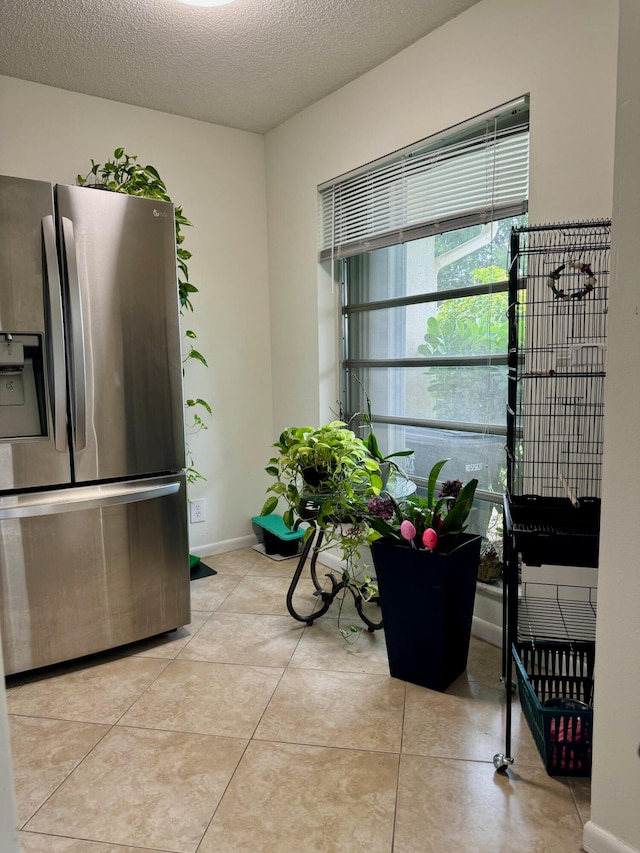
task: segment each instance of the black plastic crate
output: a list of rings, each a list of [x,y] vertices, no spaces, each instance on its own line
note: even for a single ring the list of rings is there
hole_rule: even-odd
[[[566,498],[551,498],[534,495],[505,497],[505,523],[507,531],[515,540],[516,550],[520,552],[523,562],[528,565],[539,566],[543,564],[598,567],[600,516],[600,499],[591,497],[580,498],[578,509]]]
[[[521,706],[548,774],[554,776],[589,776],[591,771],[592,737],[593,670],[596,645],[592,642],[558,643],[544,642],[514,644],[513,651]]]
[[[263,529],[265,553],[268,555],[279,555],[285,557],[289,557],[297,555],[299,551],[299,547],[300,539],[286,539],[272,533],[268,529]]]
[[[252,522],[257,536],[262,539],[264,545],[265,553],[270,556],[277,555],[284,557],[290,557],[298,554],[300,542],[304,538],[306,528],[300,527],[296,529],[291,529],[286,526],[282,516],[273,513],[263,516],[253,516]]]

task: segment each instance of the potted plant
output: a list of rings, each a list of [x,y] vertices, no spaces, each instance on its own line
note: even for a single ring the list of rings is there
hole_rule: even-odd
[[[381,627],[381,623],[370,620],[363,612],[363,605],[375,595],[377,588],[360,568],[360,548],[366,543],[370,528],[361,523],[361,516],[366,507],[366,499],[379,493],[382,486],[378,464],[363,441],[342,421],[337,420],[320,427],[292,427],[285,429],[274,446],[277,450],[265,470],[276,481],[266,490],[270,494],[261,511],[262,517],[275,511],[281,496],[288,506],[282,516],[286,527],[291,530],[302,521],[308,521],[303,550],[303,563],[313,543],[314,551],[311,560],[311,576],[323,604],[321,610],[303,617],[295,611],[291,599],[301,568],[296,573],[288,599],[289,612],[296,618],[309,623],[327,611],[337,595],[349,592],[353,596],[358,612],[370,631]],[[323,590],[317,579],[315,565],[318,551],[335,547],[340,551],[341,568],[336,577],[330,571],[331,590]],[[340,629],[346,638],[352,631]]]
[[[339,508],[345,509],[357,495],[369,489],[378,492],[382,485],[379,475],[379,466],[368,450],[364,442],[342,421],[337,420],[320,427],[291,427],[284,430],[273,447],[279,452],[269,460],[266,472],[277,480],[266,491],[271,494],[260,512],[264,516],[274,510],[281,496],[289,506],[282,517],[289,528],[294,526],[296,514],[304,513],[305,502],[317,503],[320,523],[335,515]]]
[[[411,497],[398,501],[384,494],[369,499],[363,519],[370,529],[369,539],[382,611],[391,676],[442,692],[466,669],[481,542],[481,537],[464,532],[477,485],[475,478],[463,486],[458,480],[446,483],[437,499],[435,493],[438,476],[447,459],[434,465],[429,477],[426,498]]]

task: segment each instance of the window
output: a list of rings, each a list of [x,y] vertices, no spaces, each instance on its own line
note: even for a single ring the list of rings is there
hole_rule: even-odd
[[[412,448],[415,454],[400,461],[422,489],[432,466],[439,459],[451,459],[442,473],[446,479],[479,479],[476,508],[469,525],[474,531],[497,539],[506,468],[507,338],[508,253],[511,228],[525,223],[528,177],[528,104],[524,99],[415,148],[323,190],[325,237],[321,258],[331,254],[340,268],[342,284],[343,370],[343,409],[347,419],[366,409],[365,388],[371,400],[374,429],[383,453]],[[402,156],[413,162],[409,170]]]

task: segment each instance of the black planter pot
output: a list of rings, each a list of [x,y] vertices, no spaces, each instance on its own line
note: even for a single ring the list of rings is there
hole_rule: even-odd
[[[458,539],[458,546],[449,553],[432,553],[399,545],[392,540],[381,539],[374,542],[371,548],[378,584],[391,676],[441,692],[466,670],[481,544],[481,537],[463,533]]]
[[[312,492],[319,490],[327,491],[327,482],[331,481],[334,471],[326,469],[320,469],[311,467],[301,469],[301,476],[306,487]]]

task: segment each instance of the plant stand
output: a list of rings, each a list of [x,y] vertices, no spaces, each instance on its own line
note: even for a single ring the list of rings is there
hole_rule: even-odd
[[[330,572],[325,575],[331,582],[331,590],[324,590],[319,581],[317,571],[317,560],[324,536],[322,528],[317,525],[316,521],[320,508],[320,503],[312,500],[306,500],[299,507],[300,516],[295,526],[296,531],[301,522],[308,522],[311,532],[306,540],[288,590],[286,602],[288,611],[293,618],[309,625],[328,611],[335,598],[344,590],[348,590],[353,597],[355,606],[359,616],[365,624],[370,632],[381,629],[384,621],[372,622],[363,610],[365,600],[345,573],[340,581],[336,581],[334,575]],[[307,615],[303,615],[297,612],[293,604],[293,598],[302,573],[310,555],[309,566],[311,579],[315,589],[314,595],[323,602],[320,608]]]

